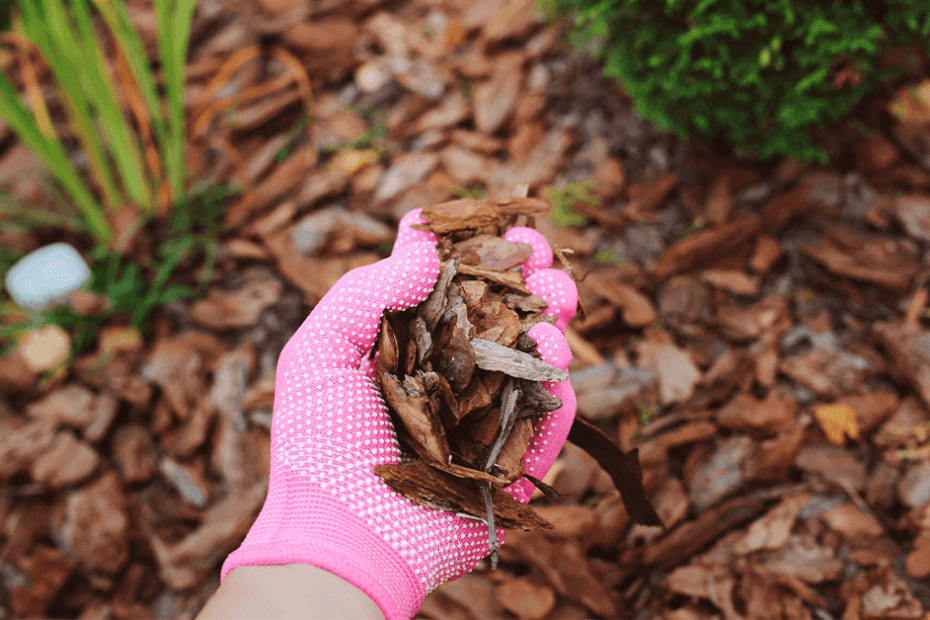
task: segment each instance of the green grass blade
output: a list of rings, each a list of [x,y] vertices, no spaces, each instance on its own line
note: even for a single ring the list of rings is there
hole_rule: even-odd
[[[184,151],[185,122],[184,95],[186,58],[196,0],[179,0],[172,13],[173,0],[156,0],[156,13],[159,29],[159,46],[165,78],[170,115],[167,168],[173,197],[179,197],[183,189],[183,172],[186,166]]]
[[[152,206],[152,190],[148,184],[138,137],[131,128],[119,103],[115,85],[107,69],[107,64],[93,28],[86,0],[72,0],[73,13],[78,25],[79,48],[82,53],[78,64],[88,77],[92,88],[87,94],[103,120],[102,127],[107,138],[109,147],[121,176],[122,184],[133,203],[141,207],[142,212],[150,211]]]
[[[164,145],[166,137],[160,102],[150,64],[142,41],[130,18],[123,2],[115,2],[111,0],[93,0],[109,27],[129,64],[149,111],[151,121],[160,149]],[[161,153],[164,160],[165,153]]]
[[[108,245],[113,231],[100,207],[72,166],[64,149],[58,139],[50,140],[42,134],[30,113],[21,102],[18,94],[4,75],[0,74],[0,115],[27,146],[42,160],[68,193],[85,218],[88,227],[98,243]]]
[[[112,211],[120,206],[121,201],[96,130],[84,92],[86,88],[79,83],[82,76],[72,57],[76,49],[76,44],[65,25],[70,23],[59,0],[43,0],[44,8],[31,1],[22,4],[23,20],[24,34],[39,46],[58,83],[63,105],[68,113],[74,130],[81,142],[88,159],[90,168],[101,189],[107,210]],[[52,170],[57,176],[60,171]]]

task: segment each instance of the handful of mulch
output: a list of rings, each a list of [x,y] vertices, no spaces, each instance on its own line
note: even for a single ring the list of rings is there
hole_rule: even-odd
[[[534,531],[554,527],[535,511],[512,498],[503,488],[524,476],[556,502],[561,499],[555,491],[523,471],[522,458],[543,412],[558,410],[563,404],[543,388],[541,381],[566,381],[569,374],[543,361],[527,332],[539,322],[556,323],[556,319],[541,312],[548,304],[527,290],[520,266],[533,252],[528,244],[509,242],[501,237],[523,217],[526,226],[534,227],[534,216],[550,211],[548,202],[530,197],[496,200],[456,200],[425,208],[421,215],[429,223],[412,227],[437,234],[441,268],[437,283],[429,297],[415,308],[384,314],[377,343],[379,384],[401,444],[418,457],[403,464],[378,466],[374,469],[394,491],[420,504],[439,508],[488,523],[492,567],[496,566],[498,545],[495,525]],[[568,439],[589,452],[614,479],[633,522],[663,525],[646,498],[636,450],[624,454],[598,429],[576,416]],[[571,276],[571,267],[557,246],[553,251]]]

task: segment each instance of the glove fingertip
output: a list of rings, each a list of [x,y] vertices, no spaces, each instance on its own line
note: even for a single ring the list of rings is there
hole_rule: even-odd
[[[392,253],[405,246],[411,243],[422,242],[428,242],[435,244],[438,240],[438,236],[434,233],[427,232],[411,228],[412,224],[424,224],[429,223],[421,215],[423,208],[416,208],[406,213],[402,218],[398,226],[398,235],[393,248]]]
[[[528,336],[537,342],[537,349],[544,361],[566,371],[573,358],[570,347],[565,337],[558,327],[547,323],[538,323],[527,332]]]
[[[508,241],[516,243],[526,243],[532,247],[532,255],[523,262],[523,275],[526,280],[540,270],[550,268],[553,263],[553,252],[550,245],[544,236],[536,230],[528,227],[513,227],[504,234],[503,238]]]
[[[428,297],[436,284],[440,267],[439,256],[433,243],[420,241],[407,243],[397,249],[385,262],[386,281],[395,293],[385,306],[389,309],[395,311],[404,310],[417,305]]]
[[[557,328],[564,333],[569,323],[575,316],[578,303],[578,294],[577,287],[569,274],[564,271],[553,269],[543,269],[526,279],[527,288],[536,295],[546,300],[549,305],[543,312],[557,318]]]

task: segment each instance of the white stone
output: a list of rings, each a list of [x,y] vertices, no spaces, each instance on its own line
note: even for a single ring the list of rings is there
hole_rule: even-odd
[[[15,264],[8,272],[5,279],[6,288],[17,305],[34,310],[40,311],[56,303],[63,302],[69,292],[79,289],[90,279],[91,273],[89,267],[75,248],[65,243],[55,243],[32,252]]]

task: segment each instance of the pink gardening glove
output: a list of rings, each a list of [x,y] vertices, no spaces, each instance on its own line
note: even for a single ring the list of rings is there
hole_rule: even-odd
[[[420,506],[391,490],[373,470],[375,465],[400,463],[400,448],[386,409],[373,379],[375,366],[366,356],[374,344],[384,309],[397,311],[413,307],[425,300],[436,283],[439,267],[435,234],[410,229],[412,223],[424,223],[416,209],[402,219],[392,256],[346,273],[327,294],[282,350],[278,363],[271,433],[271,472],[266,502],[242,545],[227,558],[222,567],[221,581],[237,566],[305,563],[332,572],[368,594],[389,620],[413,617],[428,593],[441,584],[466,574],[489,552],[487,525],[437,509]],[[549,302],[547,313],[559,316],[559,327],[541,323],[529,330],[544,360],[566,370],[572,356],[562,333],[575,312],[578,290],[566,273],[550,269],[553,255],[543,236],[532,229],[510,229],[505,238],[530,243],[535,251],[523,267],[529,289]],[[546,415],[525,456],[525,471],[541,479],[558,454],[568,434],[577,406],[569,381],[560,384],[543,384],[564,403],[561,410]],[[534,490],[532,484],[522,479],[507,488],[515,498],[526,503]]]

